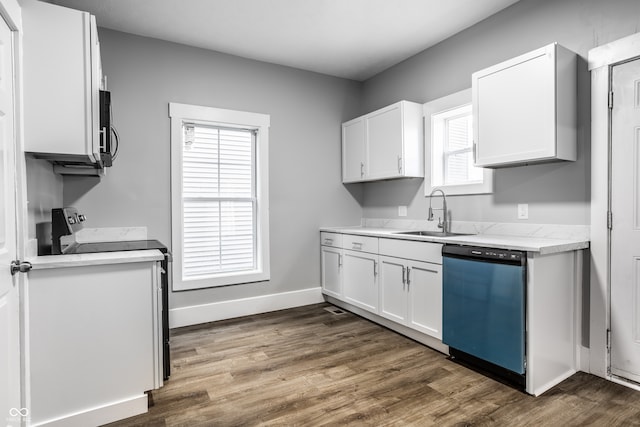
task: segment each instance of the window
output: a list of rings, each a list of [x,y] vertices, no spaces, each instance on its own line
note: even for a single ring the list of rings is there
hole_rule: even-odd
[[[488,169],[478,168],[473,165],[473,137],[471,93],[469,89],[424,104],[425,128],[425,142],[426,164],[430,171],[425,180],[425,194],[429,195],[434,188],[441,188],[447,195],[492,193],[493,171]]]
[[[172,218],[173,290],[183,290],[269,280],[268,208],[268,182],[267,167],[269,115],[170,103],[172,158]]]

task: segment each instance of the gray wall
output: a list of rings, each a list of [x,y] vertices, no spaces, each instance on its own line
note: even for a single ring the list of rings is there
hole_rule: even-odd
[[[46,241],[50,247],[50,227],[46,226],[41,226],[51,222],[51,210],[54,208],[60,208],[63,204],[63,179],[60,175],[54,174],[52,164],[46,160],[36,159],[30,155],[26,155],[25,162],[27,185],[28,239],[35,239],[40,236],[37,235],[37,230],[41,230],[43,245]]]
[[[359,187],[348,189],[341,184],[340,161],[340,123],[358,114],[361,98],[361,83],[117,32],[99,28],[104,73],[108,76],[108,87],[112,92],[114,122],[120,133],[121,149],[115,164],[101,180],[83,177],[64,177],[64,204],[77,206],[87,214],[91,227],[148,226],[149,237],[170,244],[170,125],[168,115],[168,102],[176,102],[270,114],[270,196],[271,282],[171,293],[170,307],[180,307],[309,288],[320,284],[318,226],[360,223],[362,191]]]
[[[449,197],[453,220],[501,222],[518,222],[516,204],[529,202],[529,223],[589,224],[590,180],[590,78],[586,65],[588,49],[640,31],[640,0],[522,0],[503,11],[364,82],[363,113],[405,99],[423,103],[471,87],[471,73],[555,41],[579,54],[578,94],[578,160],[574,162],[509,168],[496,171],[494,195]],[[364,216],[370,218],[397,218],[397,205],[409,205],[408,218],[425,219],[428,205],[421,180],[369,183],[364,185]]]

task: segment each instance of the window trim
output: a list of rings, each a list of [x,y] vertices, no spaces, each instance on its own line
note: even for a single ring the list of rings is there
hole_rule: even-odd
[[[423,105],[425,150],[425,166],[429,172],[425,174],[425,196],[429,196],[435,188],[440,188],[448,195],[487,194],[493,193],[493,187],[494,171],[491,169],[484,168],[483,175],[483,182],[472,184],[458,184],[432,185],[433,157],[433,147],[432,140],[433,136],[432,115],[439,114],[471,104],[472,100],[472,95],[471,88],[428,102]]]
[[[176,103],[171,102],[168,107],[171,126],[171,160],[172,252],[173,258],[172,289],[176,291],[189,290],[254,282],[270,280],[269,228],[268,161],[268,150],[270,115],[209,107]],[[208,125],[256,130],[255,152],[256,164],[256,196],[257,200],[256,227],[257,251],[256,269],[249,271],[221,273],[213,277],[186,280],[182,279],[183,239],[182,171],[182,136],[184,123],[199,123]]]

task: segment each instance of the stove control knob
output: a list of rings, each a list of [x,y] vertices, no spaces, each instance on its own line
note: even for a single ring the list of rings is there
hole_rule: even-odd
[[[74,224],[76,223],[76,219],[74,217],[70,216],[68,218],[68,223],[73,225]]]
[[[84,222],[86,220],[86,216],[82,214],[80,214],[79,216],[78,214],[78,219],[80,222]]]

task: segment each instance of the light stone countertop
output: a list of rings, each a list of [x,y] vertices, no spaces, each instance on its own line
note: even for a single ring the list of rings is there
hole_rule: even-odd
[[[441,237],[406,235],[395,233],[413,230],[402,229],[355,227],[321,227],[319,231],[338,233],[407,240],[465,245],[502,249],[526,251],[543,255],[585,249],[589,247],[589,241],[581,239],[559,239],[523,236],[518,236],[483,234],[476,234],[459,236]]]
[[[164,255],[158,250],[148,250],[107,252],[80,254],[74,254],[52,255],[31,257],[25,260],[31,263],[33,270],[49,269],[73,267],[113,264],[159,261],[164,259]]]

